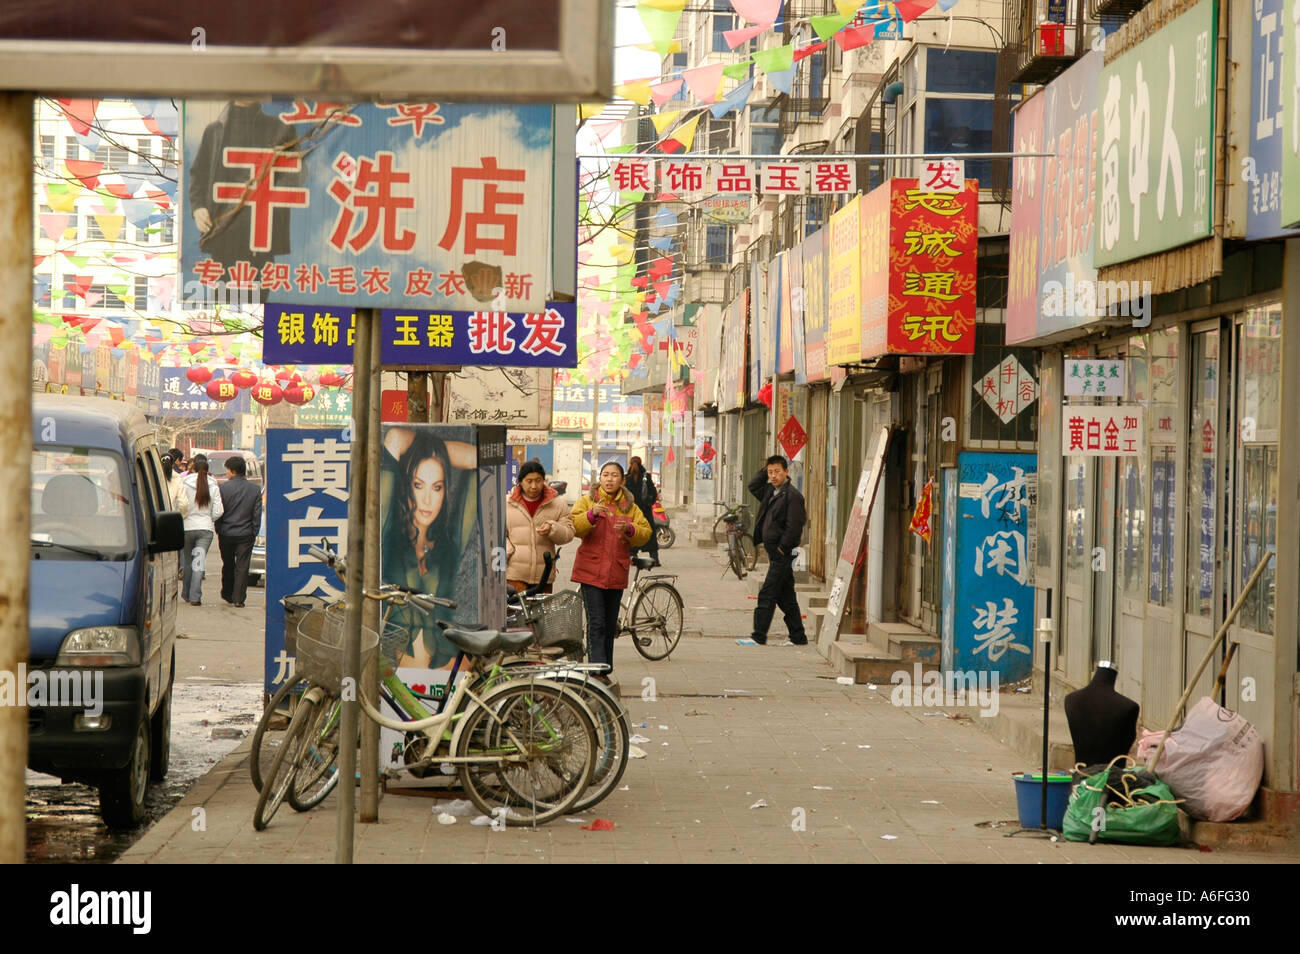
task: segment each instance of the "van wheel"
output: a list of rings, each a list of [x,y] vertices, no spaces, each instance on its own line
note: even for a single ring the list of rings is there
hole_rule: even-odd
[[[148,788],[151,733],[150,719],[146,715],[141,717],[133,742],[131,758],[127,765],[105,777],[100,786],[100,811],[103,821],[109,828],[125,829],[138,827],[145,819],[145,796]]]
[[[150,765],[149,779],[153,782],[163,782],[169,770],[172,685],[170,684],[151,722],[151,748],[153,756]]]

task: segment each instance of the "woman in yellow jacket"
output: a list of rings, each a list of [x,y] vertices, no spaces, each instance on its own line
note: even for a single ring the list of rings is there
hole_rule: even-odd
[[[580,585],[587,616],[588,660],[613,668],[612,651],[618,625],[619,605],[628,581],[631,549],[646,544],[652,533],[649,523],[623,486],[625,477],[621,464],[611,460],[601,467],[598,483],[590,494],[583,495],[573,508],[572,516],[575,533],[582,541],[576,554],[571,579]]]

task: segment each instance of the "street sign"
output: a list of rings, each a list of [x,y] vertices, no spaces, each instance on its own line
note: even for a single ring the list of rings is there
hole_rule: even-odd
[[[1110,397],[1123,398],[1126,393],[1126,362],[1122,360],[1065,359],[1064,382],[1064,395],[1069,396]]]

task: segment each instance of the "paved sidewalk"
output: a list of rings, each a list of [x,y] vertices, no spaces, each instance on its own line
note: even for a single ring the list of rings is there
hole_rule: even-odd
[[[1054,843],[1034,836],[1006,837],[1010,827],[977,827],[1016,819],[1012,771],[1031,768],[973,722],[979,712],[891,706],[888,687],[842,686],[815,648],[783,646],[781,623],[775,623],[768,647],[739,647],[734,638],[747,634],[757,581],[720,580],[721,555],[681,544],[663,554],[666,570],[676,570],[688,611],[687,628],[713,632],[730,624],[729,638],[686,636],[669,661],[645,662],[622,640],[614,651],[624,698],[648,757],[630,762],[623,786],[583,820],[610,819],[614,831],[585,831],[572,820],[558,820],[538,830],[473,828],[466,817],[449,827],[436,823],[441,800],[387,794],[380,803],[380,823],[356,826],[355,860],[359,862],[753,862],[948,862],[1149,863],[1300,862],[1300,856]],[[122,862],[324,862],[334,858],[338,798],[332,797],[316,811],[300,815],[284,806],[263,834],[251,828],[255,793],[248,779],[247,742],[198,783],[187,797],[123,856]],[[707,628],[695,622],[708,612]]]

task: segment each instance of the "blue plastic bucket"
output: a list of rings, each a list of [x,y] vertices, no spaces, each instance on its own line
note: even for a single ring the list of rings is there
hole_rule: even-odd
[[[1038,829],[1042,827],[1042,773],[1016,772],[1012,774],[1016,789],[1019,824],[1024,829]],[[1047,781],[1048,794],[1047,811],[1047,828],[1061,831],[1072,785],[1072,778],[1068,775],[1049,773]]]

